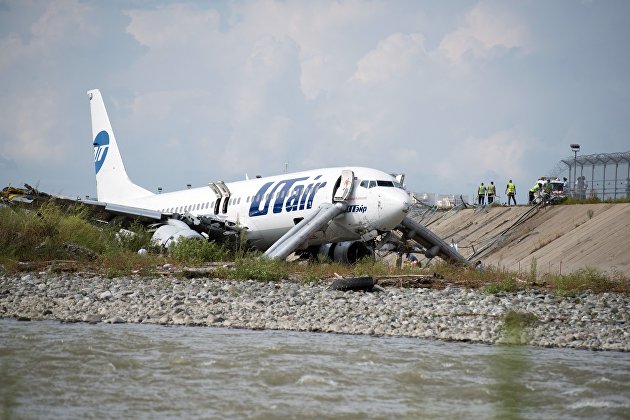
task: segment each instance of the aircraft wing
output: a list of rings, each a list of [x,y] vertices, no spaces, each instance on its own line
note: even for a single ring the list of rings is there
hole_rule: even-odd
[[[183,214],[165,213],[153,210],[98,201],[50,194],[41,192],[25,183],[25,188],[7,187],[0,191],[0,199],[2,204],[20,207],[28,209],[37,209],[46,203],[52,201],[64,210],[80,205],[88,210],[88,218],[94,222],[105,223],[116,221],[123,225],[131,221],[138,222],[154,230],[154,239],[159,243],[165,246],[172,240],[181,236],[201,238],[203,233],[205,237],[220,243],[234,243],[239,240],[239,232],[248,228],[244,226],[239,226],[223,218],[216,216],[194,216],[187,213]]]
[[[71,206],[80,205],[84,205],[88,212],[91,219],[108,222],[118,216],[127,217],[145,223],[153,223],[167,220],[171,215],[171,213],[164,213],[152,210],[133,207],[97,201],[89,199],[83,199],[76,197],[69,197],[41,192],[26,183],[24,188],[9,187],[5,187],[0,193],[1,200],[8,205],[15,205],[26,208],[38,208],[49,201],[53,201],[62,208],[66,209]]]

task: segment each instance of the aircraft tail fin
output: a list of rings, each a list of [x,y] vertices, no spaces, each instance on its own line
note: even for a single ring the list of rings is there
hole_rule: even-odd
[[[97,200],[102,201],[122,204],[134,199],[154,195],[153,193],[133,183],[127,175],[104,104],[101,94],[98,88],[87,92],[90,102],[93,138],[95,167],[97,187]]]

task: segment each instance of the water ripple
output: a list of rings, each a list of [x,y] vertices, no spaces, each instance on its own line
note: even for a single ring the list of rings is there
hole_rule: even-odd
[[[524,418],[623,418],[630,410],[630,358],[629,354],[521,347],[505,347],[396,338],[272,331],[257,331],[148,325],[64,324],[52,322],[20,322],[0,319],[0,416],[11,418],[100,418],[107,417],[160,418],[199,417],[264,419],[269,418],[423,418],[514,417],[515,412]]]

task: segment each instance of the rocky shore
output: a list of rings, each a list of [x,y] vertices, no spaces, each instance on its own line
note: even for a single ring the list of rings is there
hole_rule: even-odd
[[[21,319],[25,321],[51,319],[65,322],[148,323],[257,329],[274,329],[388,336],[402,336],[493,344],[521,342],[536,346],[601,350],[630,351],[630,332],[629,295],[613,293],[583,293],[577,296],[563,297],[541,291],[489,294],[482,291],[449,286],[442,289],[385,287],[376,293],[329,290],[329,282],[306,285],[289,281],[270,283],[199,278],[187,279],[172,277],[151,278],[131,277],[109,279],[87,274],[32,274],[15,276],[3,275],[0,279],[0,317]]]

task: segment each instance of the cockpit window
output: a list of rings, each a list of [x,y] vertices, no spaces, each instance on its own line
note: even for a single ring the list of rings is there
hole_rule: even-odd
[[[373,180],[363,180],[359,183],[360,187],[369,188],[373,188],[378,186],[383,187],[393,187],[403,189],[403,187],[400,183],[396,181],[380,180],[375,181]]]

